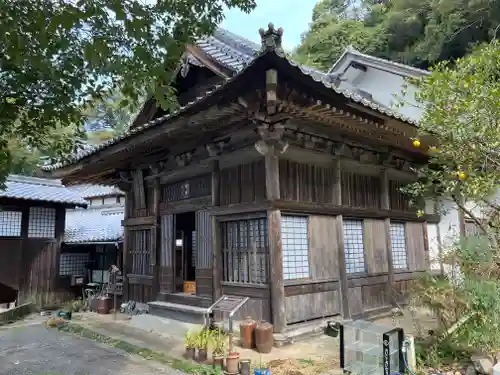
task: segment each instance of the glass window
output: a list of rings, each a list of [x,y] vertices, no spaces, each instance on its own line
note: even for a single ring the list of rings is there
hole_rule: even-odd
[[[310,277],[309,268],[308,230],[308,218],[303,216],[282,216],[281,220],[282,232],[283,264],[283,270],[284,280],[302,279]]]

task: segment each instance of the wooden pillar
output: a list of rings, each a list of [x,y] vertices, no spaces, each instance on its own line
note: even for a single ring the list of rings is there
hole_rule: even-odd
[[[333,202],[337,205],[342,205],[341,183],[341,166],[340,159],[336,159],[334,162],[334,179],[333,184],[334,182],[333,189]]]
[[[392,304],[396,306],[396,302],[394,298],[394,270],[392,249],[391,226],[391,221],[388,217],[384,219],[384,228],[386,243],[386,253],[388,265],[388,274],[387,293]],[[386,211],[390,211],[389,183],[388,173],[387,169],[383,169],[380,176],[381,184],[381,209]]]
[[[213,285],[212,292],[214,301],[221,297],[222,293],[221,282],[222,258],[222,252],[220,246],[220,233],[216,215],[212,215],[211,219],[212,223],[212,275],[212,281]],[[212,206],[220,206],[220,168],[218,159],[212,162],[212,177],[211,181],[212,201]]]
[[[268,234],[270,261],[270,278],[271,306],[274,332],[280,333],[284,331],[286,324],[285,297],[284,290],[283,261],[283,255],[281,229],[281,210],[273,209],[268,211]],[[279,200],[280,196],[279,175],[279,162],[275,147],[270,144],[265,155],[266,191],[266,196],[269,201]]]
[[[348,298],[349,292],[347,272],[345,261],[344,233],[343,224],[343,219],[342,215],[337,215],[335,222],[335,227],[338,243],[338,257],[339,271],[342,315],[344,319],[350,319],[351,317]],[[334,196],[334,202],[338,205],[342,205],[341,169],[340,159],[336,159],[334,162],[334,184],[333,188]]]
[[[152,248],[151,259],[151,265],[153,269],[152,294],[152,298],[156,300],[160,290],[160,260],[161,250],[159,247],[161,246],[159,209],[161,197],[161,189],[159,177],[155,177],[153,181],[153,189],[151,211],[152,214],[155,218],[151,231],[151,244]],[[156,174],[159,170],[155,169],[152,172]]]
[[[123,295],[124,301],[129,301],[129,289],[128,274],[129,272],[128,267],[129,267],[128,263],[129,253],[128,255],[129,247],[129,234],[130,230],[126,223],[130,216],[131,206],[133,197],[132,190],[126,191],[124,214],[124,222],[123,247],[122,271],[123,279]]]

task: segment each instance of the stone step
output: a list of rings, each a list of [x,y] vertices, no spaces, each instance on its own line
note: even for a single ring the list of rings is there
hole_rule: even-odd
[[[194,324],[205,324],[205,317],[207,312],[207,308],[169,302],[158,301],[148,302],[149,309],[149,313],[160,317],[173,319],[184,322]]]

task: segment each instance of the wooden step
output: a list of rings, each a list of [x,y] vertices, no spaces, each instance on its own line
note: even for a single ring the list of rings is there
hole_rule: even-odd
[[[169,302],[171,303],[191,306],[206,308],[210,307],[212,304],[212,299],[204,297],[182,293],[159,293],[158,297],[158,301]]]
[[[149,313],[156,316],[173,319],[184,322],[188,323],[197,324],[205,324],[205,317],[207,312],[207,308],[182,304],[168,302],[158,301],[148,302],[149,309]]]

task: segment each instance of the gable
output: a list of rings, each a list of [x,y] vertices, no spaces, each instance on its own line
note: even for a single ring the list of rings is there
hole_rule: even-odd
[[[177,99],[181,107],[209,91],[216,85],[223,83],[225,79],[232,77],[244,68],[258,53],[260,46],[248,40],[223,29],[216,29],[214,35],[197,40],[195,44],[186,46],[186,52],[179,65],[177,73],[172,86],[177,90]],[[168,114],[157,106],[154,99],[149,99],[131,126],[133,128]]]

